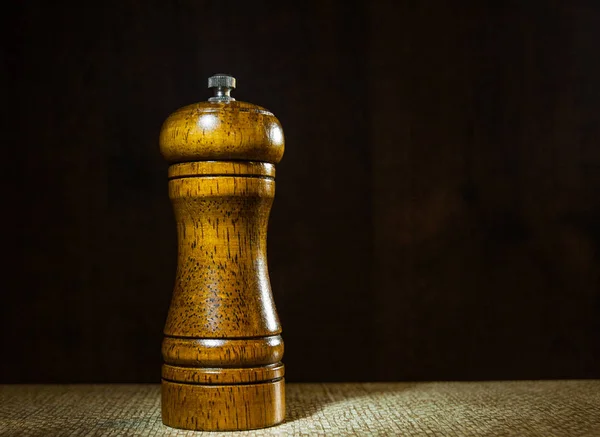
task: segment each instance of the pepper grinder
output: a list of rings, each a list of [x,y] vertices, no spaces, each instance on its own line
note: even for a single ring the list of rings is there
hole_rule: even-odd
[[[169,164],[169,196],[172,201],[178,234],[178,261],[174,291],[164,330],[161,402],[163,424],[171,427],[194,430],[243,430],[267,427],[282,422],[285,416],[284,366],[281,362],[284,348],[280,326],[271,291],[267,266],[266,241],[268,219],[275,192],[275,164],[280,161],[284,152],[284,138],[280,123],[272,113],[259,106],[235,100],[230,93],[237,85],[234,77],[221,74],[208,78],[208,85],[215,93],[209,100],[180,108],[166,119],[160,133],[160,151]]]

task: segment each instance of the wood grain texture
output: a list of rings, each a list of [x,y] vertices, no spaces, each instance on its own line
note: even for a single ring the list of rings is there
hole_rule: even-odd
[[[201,102],[181,108],[169,116],[163,125],[160,136],[161,150],[163,157],[170,162],[182,162],[216,160],[236,160],[278,163],[282,158],[284,151],[284,140],[281,125],[274,115],[265,109],[255,105],[238,101],[232,101],[227,103],[217,102]]]
[[[285,415],[285,393],[284,380],[280,379],[268,383],[223,385],[204,385],[200,386],[187,383],[178,383],[162,380],[162,398],[161,407],[163,424],[182,429],[215,431],[246,430],[262,428],[283,422]]]
[[[205,161],[203,162],[190,162],[180,163],[169,166],[168,172],[169,178],[204,175],[255,175],[260,176],[275,177],[275,165],[263,162],[241,161],[233,162],[211,161]]]
[[[260,437],[273,436],[387,436],[570,437],[595,437],[600,435],[600,380],[572,380],[566,381],[442,382],[412,383],[315,384],[286,384],[287,419],[280,426],[254,431],[240,432],[235,435]],[[160,417],[160,389],[158,385],[108,385],[0,386],[0,436],[25,435],[34,437],[57,436],[138,436],[209,437],[220,434],[178,430],[164,426]]]
[[[237,366],[242,367],[271,364],[279,362],[283,356],[284,348],[283,340],[279,334],[275,336],[239,339],[205,338],[200,339],[173,337],[166,336],[163,342],[162,351],[163,357],[166,363],[179,365],[192,366],[217,367]]]
[[[266,256],[267,225],[275,189],[274,166],[282,157],[284,145],[282,128],[274,116],[262,108],[246,103],[233,101],[228,103],[205,102],[179,109],[164,122],[160,137],[160,149],[166,160],[175,163],[169,167],[169,196],[173,205],[178,233],[178,263],[173,295],[164,330],[162,381],[162,417],[165,424],[178,428],[197,430],[238,430],[262,428],[281,422],[285,416],[284,367],[281,363],[284,349],[280,326],[271,291]]]
[[[166,364],[162,365],[162,378],[166,380],[204,384],[246,383],[274,380],[284,377],[284,366],[280,363],[275,364],[257,367],[237,368],[225,368],[209,367],[205,368],[191,367],[184,367]]]

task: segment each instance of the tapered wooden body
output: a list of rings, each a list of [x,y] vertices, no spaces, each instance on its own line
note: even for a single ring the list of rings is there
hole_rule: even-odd
[[[283,136],[279,122],[272,114],[262,108],[242,102],[204,102],[181,109],[167,119],[161,132],[161,152],[172,164],[169,168],[169,195],[173,204],[178,234],[178,264],[173,295],[164,331],[162,382],[162,416],[164,424],[179,428],[201,430],[239,430],[266,427],[283,421],[285,414],[283,351],[281,329],[272,297],[267,266],[266,242],[268,219],[275,192],[275,164],[283,155]]]

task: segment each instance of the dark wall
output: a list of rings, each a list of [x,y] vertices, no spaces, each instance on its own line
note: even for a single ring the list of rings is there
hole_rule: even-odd
[[[160,344],[175,273],[176,248],[174,220],[167,194],[166,166],[156,144],[161,123],[176,108],[207,98],[206,77],[217,72],[230,72],[239,79],[235,97],[270,108],[284,124],[287,151],[277,173],[277,194],[271,217],[268,244],[272,285],[284,330],[288,380],[297,381],[570,378],[600,378],[600,59],[598,52],[600,5],[557,2],[420,2],[414,1],[364,2],[314,0],[293,7],[287,2],[82,2],[61,8],[47,2],[18,1],[5,26],[3,79],[5,97],[3,140],[6,173],[4,222],[5,277],[2,300],[2,382],[82,382],[159,381]]]

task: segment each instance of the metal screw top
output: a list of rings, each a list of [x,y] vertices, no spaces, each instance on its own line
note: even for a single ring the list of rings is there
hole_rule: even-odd
[[[208,88],[214,90],[214,96],[209,98],[208,101],[226,102],[230,101],[235,100],[230,94],[231,90],[236,88],[236,79],[232,76],[224,74],[216,74],[208,78]]]

